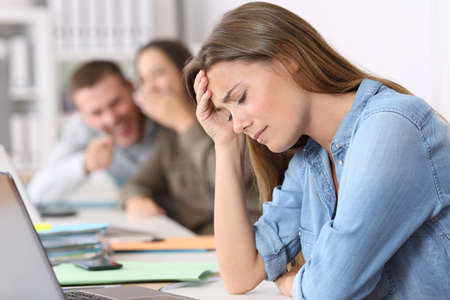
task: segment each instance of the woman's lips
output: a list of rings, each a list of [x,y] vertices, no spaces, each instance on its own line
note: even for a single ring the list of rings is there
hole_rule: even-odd
[[[259,141],[257,142],[261,142],[258,140],[262,135],[265,130],[266,130],[267,126],[257,132],[254,136],[253,139]]]

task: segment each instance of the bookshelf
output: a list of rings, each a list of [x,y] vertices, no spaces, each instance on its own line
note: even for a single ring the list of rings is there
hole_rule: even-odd
[[[94,59],[109,59],[119,63],[128,77],[134,78],[133,61],[137,48],[156,36],[167,37],[176,37],[174,15],[168,11],[174,11],[175,0],[40,0],[40,6],[8,6],[0,8],[0,141],[11,154],[17,167],[24,172],[32,171],[41,166],[57,143],[67,110],[65,89],[68,78],[74,69],[83,62]]]
[[[35,167],[38,162],[43,160],[48,154],[57,140],[58,120],[57,122],[58,108],[56,90],[55,57],[54,52],[51,20],[47,9],[39,7],[5,7],[0,10],[0,38],[4,49],[3,62],[7,66],[3,68],[2,83],[5,87],[0,104],[4,115],[2,119],[1,143],[5,144],[8,151],[12,153],[13,158],[20,169],[27,169]]]

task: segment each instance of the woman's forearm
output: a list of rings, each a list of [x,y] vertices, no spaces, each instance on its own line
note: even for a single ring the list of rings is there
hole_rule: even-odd
[[[266,276],[263,262],[256,249],[253,229],[248,217],[246,203],[244,196],[244,154],[238,147],[216,147],[216,175],[214,220],[217,255],[220,269],[223,281],[228,292],[235,294],[246,292],[252,289],[262,281]]]

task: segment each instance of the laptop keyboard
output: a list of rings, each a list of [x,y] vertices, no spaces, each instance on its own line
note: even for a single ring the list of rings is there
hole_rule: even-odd
[[[86,293],[86,292],[74,290],[69,290],[71,291],[64,291],[64,295],[66,300],[110,300],[111,298],[104,297],[90,294]]]

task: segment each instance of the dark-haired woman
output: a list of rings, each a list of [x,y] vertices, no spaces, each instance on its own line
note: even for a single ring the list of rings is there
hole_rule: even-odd
[[[136,100],[143,113],[168,129],[160,133],[155,142],[155,148],[149,160],[142,165],[138,175],[127,184],[122,191],[121,198],[125,206],[128,216],[135,218],[145,218],[160,214],[165,214],[194,232],[201,234],[213,234],[213,211],[215,162],[214,143],[204,131],[195,118],[195,109],[185,90],[182,79],[182,68],[191,57],[190,53],[182,43],[172,40],[154,40],[140,49],[136,59],[136,67],[139,78],[139,87]],[[247,185],[246,189],[248,198],[251,218],[255,221],[260,214],[260,206],[251,173],[247,172]]]

